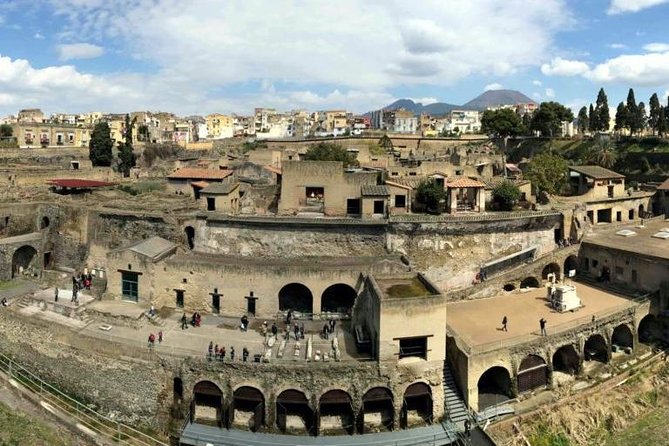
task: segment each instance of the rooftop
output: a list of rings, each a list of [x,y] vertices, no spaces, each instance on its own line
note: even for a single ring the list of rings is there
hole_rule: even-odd
[[[128,249],[136,253],[150,258],[154,261],[158,261],[166,255],[176,249],[176,245],[169,241],[158,236],[154,236],[129,247]]]
[[[383,185],[361,185],[361,196],[389,196],[390,194],[387,186]]]
[[[464,177],[460,177],[447,182],[446,185],[449,188],[481,188],[485,187],[485,184],[477,180],[470,178]]]
[[[228,170],[207,169],[201,168],[184,167],[179,169],[166,177],[170,179],[191,179],[214,180],[222,180],[231,175],[234,171]]]
[[[417,276],[407,278],[374,278],[377,284],[385,297],[390,299],[405,298],[425,297],[437,295],[438,293],[433,290]]]
[[[668,178],[656,188],[659,190],[669,190],[669,178]]]
[[[497,347],[507,346],[527,342],[539,336],[539,319],[546,318],[548,335],[568,330],[585,323],[590,323],[593,315],[598,318],[634,305],[631,300],[610,292],[577,282],[571,282],[576,288],[577,294],[584,306],[573,312],[559,313],[550,308],[546,299],[546,288],[542,287],[526,292],[513,291],[491,298],[447,303],[448,324],[451,330],[466,343],[475,349],[483,350],[483,346],[490,343],[495,343]],[[508,319],[508,332],[501,331],[501,321],[505,315]]]
[[[598,231],[585,236],[583,243],[609,248],[662,259],[669,260],[669,240],[652,236],[660,232],[669,232],[662,229],[669,229],[669,220],[656,219],[654,220],[647,220],[643,226],[637,225],[633,225],[621,227],[619,226],[611,229]],[[617,233],[625,230],[631,231],[635,234],[624,236]]]
[[[602,167],[594,165],[589,165],[585,166],[570,166],[570,170],[595,179],[623,179],[626,177],[623,175],[618,173]]]
[[[60,187],[69,188],[93,188],[109,186],[113,186],[114,183],[100,181],[77,179],[53,179],[48,181],[47,180],[47,184]]]
[[[230,193],[235,190],[239,186],[239,182],[235,182],[227,181],[229,182],[218,183],[214,183],[209,185],[200,191],[201,194],[207,194],[226,195]]]

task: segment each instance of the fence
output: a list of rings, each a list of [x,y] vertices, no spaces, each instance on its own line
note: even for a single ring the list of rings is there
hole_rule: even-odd
[[[122,445],[145,446],[168,446],[167,442],[144,433],[122,423],[113,420],[97,412],[80,402],[72,398],[41,379],[5,355],[0,354],[0,370],[4,371],[8,376],[21,384],[30,391],[39,395],[41,399],[75,419],[88,429],[105,438]]]

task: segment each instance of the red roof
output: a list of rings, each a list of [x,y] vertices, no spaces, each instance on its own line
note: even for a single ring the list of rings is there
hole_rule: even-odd
[[[270,172],[280,175],[282,174],[282,169],[269,165],[265,166],[263,168]]]
[[[469,178],[464,177],[462,178],[458,178],[451,181],[447,182],[447,187],[452,188],[480,188],[485,187],[485,184],[479,181]]]
[[[669,178],[666,180],[657,187],[657,189],[662,190],[669,190]]]
[[[166,177],[170,179],[187,179],[210,180],[223,180],[234,172],[230,170],[204,169],[205,168],[194,168],[184,167]]]
[[[203,188],[205,188],[209,186],[209,183],[205,181],[198,181],[194,182],[191,182],[191,186]]]
[[[56,186],[68,188],[92,188],[109,186],[113,186],[114,183],[99,181],[92,180],[72,179],[53,179],[46,182],[49,184]]]

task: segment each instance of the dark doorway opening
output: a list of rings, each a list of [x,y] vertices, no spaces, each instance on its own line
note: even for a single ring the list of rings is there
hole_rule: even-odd
[[[223,394],[219,387],[215,384],[209,381],[201,381],[194,386],[193,393],[193,399],[191,405],[191,414],[193,421],[197,423],[222,427],[223,423]]]
[[[355,300],[357,297],[356,291],[350,286],[346,284],[335,284],[328,287],[323,293],[321,297],[321,312],[331,312],[349,315],[354,305]]]
[[[597,223],[611,223],[612,221],[612,211],[609,207],[609,209],[601,209],[597,211]]]
[[[624,324],[616,326],[613,332],[611,341],[612,343],[612,348],[619,349],[629,349],[633,348],[634,341],[634,337],[632,332],[628,325]]]
[[[44,269],[47,269],[51,267],[52,266],[53,258],[52,254],[49,250],[48,252],[45,252],[43,256],[43,265]]]
[[[639,325],[638,331],[639,341],[645,343],[652,343],[660,339],[661,339],[661,326],[659,322],[655,316],[649,314],[642,319]]]
[[[361,201],[358,197],[354,199],[347,199],[347,213],[348,215],[359,216],[361,213]]]
[[[184,299],[185,291],[183,290],[175,289],[176,296],[176,308],[184,308]]]
[[[45,229],[49,227],[50,223],[49,217],[45,216],[41,219],[40,225],[40,229]]]
[[[433,414],[433,401],[430,387],[424,383],[414,383],[407,388],[404,394],[403,406],[401,413],[400,424],[402,428],[406,428],[415,426],[432,424]]]
[[[548,382],[548,371],[546,362],[540,357],[536,355],[529,355],[524,358],[519,367],[518,374],[518,391],[522,393],[546,386]]]
[[[318,433],[328,435],[352,435],[354,432],[354,415],[351,398],[349,394],[342,390],[330,390],[321,396],[319,403]]]
[[[297,435],[304,434],[309,434],[314,435],[314,413],[304,393],[295,389],[290,389],[282,392],[276,399],[277,426],[280,431],[285,434],[293,434]]]
[[[220,312],[220,300],[221,294],[218,293],[218,289],[215,288],[213,293],[210,293],[210,294],[212,298],[212,313],[217,314],[221,313]]]
[[[605,340],[602,336],[598,334],[594,334],[587,339],[584,346],[584,359],[587,361],[591,361],[591,360],[600,362],[607,363],[609,359],[608,351],[608,347]]]
[[[385,206],[385,201],[383,200],[374,200],[373,205],[373,213],[376,214],[384,214]]]
[[[579,262],[577,257],[573,255],[569,255],[565,260],[564,265],[564,271],[565,277],[573,277],[576,275]]]
[[[216,204],[215,206],[216,201],[214,197],[208,197],[206,198],[207,202],[207,210],[210,211],[215,211],[216,209]]]
[[[183,397],[183,383],[180,377],[174,377],[173,382],[173,397],[175,401],[181,401]]]
[[[580,366],[579,356],[574,346],[570,344],[560,347],[554,354],[552,360],[554,371],[575,375],[579,372],[579,364]]]
[[[514,284],[508,283],[510,284],[506,284],[503,286],[503,290],[509,292],[515,290],[516,288]]]
[[[542,279],[547,280],[548,280],[549,276],[549,274],[553,274],[557,282],[559,280],[561,271],[560,266],[556,263],[552,263],[545,266],[542,271]]]
[[[512,397],[511,382],[510,375],[507,369],[499,366],[495,366],[485,371],[479,379],[478,383],[479,405],[479,411],[491,406],[496,405],[508,400]]]
[[[388,388],[382,387],[376,387],[366,392],[363,397],[361,411],[359,418],[359,433],[383,431],[392,431],[394,428],[394,414],[393,397],[391,392]]]
[[[20,273],[25,274],[29,273],[35,266],[35,259],[37,255],[36,249],[28,245],[24,245],[15,251],[12,257],[12,277],[14,277]]]
[[[190,250],[194,249],[195,233],[195,229],[191,226],[187,226],[184,230],[187,240],[187,245]]]
[[[249,296],[246,296],[247,302],[247,313],[251,315],[255,316],[256,312],[256,303],[257,297],[255,296],[253,291],[251,291]]]
[[[310,314],[313,313],[313,297],[311,291],[305,285],[298,283],[292,283],[284,286],[279,292],[279,311],[285,311],[292,310],[297,312]]]
[[[248,386],[244,386],[234,390],[232,405],[230,412],[230,425],[234,427],[245,429],[255,432],[261,429],[265,421],[265,400],[261,391],[253,387]]]
[[[520,288],[539,288],[540,284],[536,277],[528,277],[524,279],[523,279],[520,284]]]

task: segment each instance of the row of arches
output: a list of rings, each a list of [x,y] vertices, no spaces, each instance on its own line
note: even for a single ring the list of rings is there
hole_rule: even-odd
[[[554,275],[557,281],[561,278],[563,272],[566,275],[573,271],[577,270],[578,264],[578,259],[576,255],[570,255],[565,260],[562,267],[556,262],[552,262],[548,264],[541,270],[541,278],[533,276],[528,276],[522,279],[519,284],[520,288],[539,288],[541,285],[541,280],[548,280],[550,275]],[[516,284],[510,282],[503,285],[504,291],[512,291],[516,289],[517,282]]]
[[[578,348],[572,344],[563,345],[554,352],[551,359],[550,368],[545,359],[539,355],[531,354],[522,359],[518,367],[515,386],[512,383],[511,374],[507,368],[502,366],[495,366],[488,369],[481,375],[478,381],[478,405],[479,411],[514,397],[514,392],[523,393],[549,385],[550,377],[549,371],[575,375],[581,372],[583,361],[595,361],[608,364],[610,357],[609,345],[603,335],[596,333],[587,338],[583,346],[583,356],[579,355]],[[631,328],[626,324],[620,324],[614,328],[611,337],[611,344],[621,348],[634,348],[634,336]],[[639,341],[644,342],[649,342],[656,338],[660,326],[655,316],[647,315],[641,322],[639,329]]]
[[[219,386],[210,381],[200,381],[193,387],[193,396],[190,406],[190,422],[221,427],[250,430],[254,432],[268,428],[275,428],[284,434],[303,435],[351,435],[355,433],[386,431],[422,424],[430,424],[433,420],[433,408],[431,388],[426,383],[418,382],[412,384],[404,391],[401,409],[397,418],[393,393],[389,388],[380,386],[372,388],[363,395],[359,405],[355,405],[349,393],[340,389],[335,389],[325,392],[314,402],[310,401],[303,391],[296,389],[287,389],[276,395],[273,405],[273,420],[269,423],[266,416],[268,403],[261,390],[250,386],[242,386],[234,390],[228,401]],[[175,400],[182,399],[183,385],[181,379],[177,377],[174,381]]]
[[[325,289],[321,296],[321,312],[331,312],[349,314],[351,311],[358,293],[350,285],[339,283],[332,285]],[[306,286],[300,283],[290,283],[281,288],[278,295],[279,301],[279,311],[286,311],[291,310],[303,313],[313,313],[313,295],[310,289]]]

